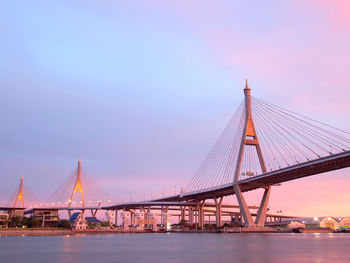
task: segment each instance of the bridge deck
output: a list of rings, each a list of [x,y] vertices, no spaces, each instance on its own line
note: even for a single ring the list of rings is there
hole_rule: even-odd
[[[281,183],[305,177],[340,169],[350,167],[350,150],[342,153],[332,155],[285,168],[242,180],[239,183],[243,192],[250,191],[267,186]],[[213,198],[213,196],[225,196],[234,194],[233,183],[215,187],[177,195],[155,200],[153,201],[178,201],[201,200]]]

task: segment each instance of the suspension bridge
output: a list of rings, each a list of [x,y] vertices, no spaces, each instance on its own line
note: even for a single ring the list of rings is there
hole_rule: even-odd
[[[220,201],[224,196],[235,195],[237,199],[244,222],[244,226],[248,228],[260,228],[264,227],[271,188],[273,185],[305,177],[348,167],[350,166],[350,133],[285,109],[251,96],[251,90],[246,79],[246,85],[244,91],[244,100],[209,153],[183,193],[155,201],[180,201],[184,202],[194,200],[198,202],[199,225],[203,226],[204,218],[202,204],[208,199],[214,199],[218,213],[220,210]],[[260,188],[265,189],[260,206],[254,220],[243,195],[244,192],[251,191]]]
[[[73,177],[73,187],[64,187],[70,191],[69,199],[65,199],[57,209],[71,211],[76,209],[96,211],[100,209],[120,211],[129,211],[133,223],[132,215],[139,211],[143,211],[148,219],[152,209],[161,211],[162,215],[167,214],[170,209],[179,210],[181,219],[188,219],[189,224],[195,224],[198,228],[203,229],[205,224],[205,217],[209,212],[215,216],[217,228],[222,225],[222,217],[224,210],[233,206],[223,204],[224,197],[235,195],[237,199],[239,212],[229,213],[236,215],[246,229],[263,230],[268,217],[288,217],[268,214],[268,205],[272,186],[296,179],[345,168],[350,166],[350,133],[340,129],[304,116],[251,96],[251,91],[247,80],[244,90],[244,99],[213,146],[187,187],[178,194],[170,196],[139,202],[133,202],[92,206],[88,206],[84,200],[83,187],[81,176],[81,163],[79,159],[77,170]],[[263,193],[260,205],[256,207],[248,206],[244,196],[245,192],[251,191],[263,188]],[[23,193],[20,187],[16,197],[16,204],[21,203],[24,209]],[[77,193],[80,197],[80,206],[72,206],[74,197]]]

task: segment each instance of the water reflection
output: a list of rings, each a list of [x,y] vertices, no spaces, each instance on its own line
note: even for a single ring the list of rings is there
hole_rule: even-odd
[[[58,237],[0,237],[0,262],[50,262],[54,263],[87,262],[167,262],[251,262],[285,263],[296,262],[300,263],[313,262],[350,262],[348,251],[350,243],[350,234],[219,234],[192,234],[179,233],[175,234],[119,234],[66,236]]]

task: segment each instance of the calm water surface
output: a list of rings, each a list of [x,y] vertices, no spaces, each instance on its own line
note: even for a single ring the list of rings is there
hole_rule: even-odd
[[[287,263],[292,262],[326,262],[330,263],[339,262],[350,262],[350,234],[236,234],[204,234],[173,233],[169,234],[128,234],[84,235],[65,237],[0,237],[0,263],[32,262],[36,263],[47,262],[57,263],[80,262],[92,262],[96,263],[113,262],[155,262],[245,262]]]

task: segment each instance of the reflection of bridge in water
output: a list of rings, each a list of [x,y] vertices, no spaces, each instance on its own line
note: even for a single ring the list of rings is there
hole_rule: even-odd
[[[113,205],[109,204],[104,206],[87,204],[84,199],[81,177],[81,164],[79,160],[77,171],[72,178],[74,182],[73,187],[69,187],[70,193],[69,200],[65,199],[60,207],[54,209],[71,211],[76,209],[89,210],[94,214],[100,209],[123,211],[123,221],[127,210],[130,215],[130,222],[133,223],[137,212],[144,214],[144,218],[150,218],[152,210],[161,212],[163,225],[167,222],[169,211],[179,211],[180,220],[186,220],[190,224],[195,224],[198,228],[203,229],[205,224],[205,217],[215,216],[217,228],[222,226],[222,216],[229,216],[243,222],[245,227],[256,229],[263,228],[267,220],[277,220],[288,216],[268,214],[268,204],[272,186],[288,181],[335,170],[350,167],[350,133],[292,112],[251,96],[251,90],[246,82],[244,100],[231,119],[185,190],[176,195],[161,198],[142,202],[121,203]],[[257,189],[263,189],[262,201],[258,207],[247,206],[243,193]],[[238,206],[223,204],[224,197],[235,195],[238,202]],[[73,199],[76,193],[81,197],[80,207],[74,206]],[[23,194],[19,191],[16,200],[23,204]]]

